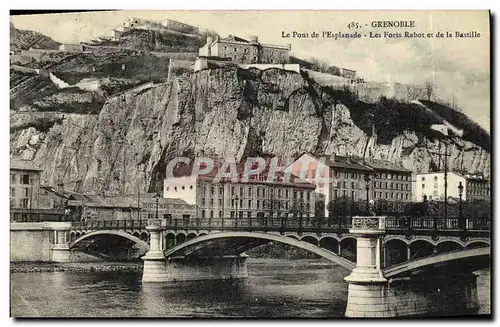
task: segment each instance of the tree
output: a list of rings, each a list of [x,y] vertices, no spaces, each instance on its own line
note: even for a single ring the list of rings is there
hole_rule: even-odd
[[[425,97],[424,91],[421,86],[412,85],[408,85],[407,88],[407,101],[411,101],[420,99],[423,97]]]
[[[311,64],[311,70],[317,71],[319,72],[326,73],[330,66],[327,62],[314,58],[309,58],[308,60]]]
[[[326,73],[332,74],[333,75],[340,76],[341,74],[340,68],[336,66],[331,66],[326,69]]]
[[[317,200],[315,204],[315,216],[319,218],[324,217],[325,205],[325,201],[323,200]]]
[[[433,82],[429,81],[428,81],[424,83],[424,87],[425,93],[426,96],[428,101],[430,101],[432,97],[433,98],[435,91],[435,85]]]
[[[301,219],[306,215],[309,213],[309,207],[307,203],[301,200],[297,199],[292,202],[290,210],[290,213],[292,213],[294,218],[300,217],[299,218]]]

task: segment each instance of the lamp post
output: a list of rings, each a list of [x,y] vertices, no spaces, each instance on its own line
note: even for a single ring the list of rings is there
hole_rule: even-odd
[[[369,174],[365,174],[364,179],[364,180],[366,183],[366,209],[367,215],[369,212],[369,193],[370,183],[369,185],[371,178],[370,180]]]
[[[156,204],[155,215],[155,219],[159,219],[158,212],[159,196],[159,195],[157,192],[155,196],[156,200]]]
[[[462,198],[464,186],[463,186],[461,181],[460,181],[458,186],[459,198],[459,220],[461,227],[461,229],[465,230],[466,225],[464,219],[463,221],[462,212]]]
[[[237,228],[238,218],[238,204],[239,198],[237,195],[235,199],[236,203],[235,214],[236,214],[235,219],[235,228]]]

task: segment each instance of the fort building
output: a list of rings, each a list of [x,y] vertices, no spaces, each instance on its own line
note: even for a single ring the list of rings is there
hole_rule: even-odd
[[[227,38],[221,38],[219,37],[213,38],[208,35],[206,44],[201,48],[199,50],[199,57],[209,57],[230,58],[232,62],[239,64],[253,64],[257,63],[270,64],[284,64],[289,62],[289,53],[291,49],[291,45],[277,45],[260,43],[257,36],[252,36],[247,40],[230,34]]]

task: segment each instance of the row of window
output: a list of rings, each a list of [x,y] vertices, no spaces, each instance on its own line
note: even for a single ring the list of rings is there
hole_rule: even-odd
[[[17,187],[10,187],[10,197],[16,197],[17,191],[16,193],[16,189],[20,189],[21,191],[21,192],[20,196],[23,197],[29,198],[31,191],[30,193],[31,188],[29,187],[15,188]]]
[[[401,190],[405,190],[409,191],[410,189],[410,184],[408,183],[392,183],[391,181],[390,185],[388,182],[378,182],[378,184],[375,180],[374,185],[374,187],[377,188],[392,189]]]
[[[243,53],[248,53],[250,52],[248,47],[244,47],[246,48],[243,48]],[[233,52],[237,53],[239,51],[238,48],[239,47],[233,47]],[[256,54],[258,54],[259,51],[258,48],[254,48],[254,51],[252,51]],[[224,46],[224,51],[227,52],[228,52],[229,49],[228,46]]]
[[[186,186],[181,186],[179,187],[175,186],[174,185],[173,190],[177,192],[178,190],[182,190],[182,191],[186,190]],[[193,185],[190,185],[189,188],[191,190],[193,189]],[[170,189],[170,187],[166,187],[166,191],[169,191]]]
[[[277,200],[273,201],[265,200],[256,200],[255,202],[251,199],[245,201],[245,200],[241,199],[237,200],[233,198],[230,203],[230,206],[233,208],[237,207],[242,208],[255,209],[253,207],[253,203],[257,204],[256,205],[256,209],[279,209],[284,208],[289,210],[289,201],[283,201]],[[303,203],[304,209],[309,209],[310,206],[308,202]],[[205,198],[202,198],[201,205],[206,207],[206,202]],[[218,199],[218,204],[221,208],[223,204],[222,199]],[[209,202],[211,207],[213,207],[215,202],[213,198]],[[247,204],[247,206],[244,205]]]
[[[374,192],[372,196],[376,199],[384,199],[382,198],[389,199],[394,199],[394,198],[402,200],[408,200],[409,198],[409,194],[407,193],[391,192]],[[359,193],[355,191],[351,191],[350,197],[355,200],[359,198],[358,194]],[[338,190],[334,189],[334,198],[338,198],[340,194],[340,190]],[[347,190],[342,190],[342,196],[347,198],[348,194]]]
[[[28,185],[32,184],[33,180],[32,176],[29,174],[22,174],[20,180],[20,184]],[[10,173],[10,180],[11,184],[16,184],[17,182],[17,177],[16,179],[17,174],[13,173]]]
[[[383,198],[387,199],[391,198],[389,199],[404,200],[409,200],[409,194],[407,193],[389,192],[374,192],[374,198],[377,199],[383,199]]]
[[[30,206],[29,198],[20,198],[19,205],[20,208],[29,208]],[[10,206],[16,208],[18,204],[17,205],[16,200],[15,198],[11,198],[10,201]]]
[[[236,59],[238,58],[237,54],[233,54],[231,57],[231,54],[227,53],[223,53],[222,56],[224,58],[228,58],[233,57],[231,58]],[[253,56],[253,61],[256,62],[257,60],[257,56]]]
[[[410,187],[409,183],[397,183],[379,182],[375,181],[374,184],[374,188],[394,189],[401,190],[405,190],[409,191]],[[364,188],[362,183],[356,182],[351,182],[351,189],[362,189]],[[347,188],[347,182],[345,181],[337,181],[336,187],[339,188]]]
[[[380,179],[384,179],[406,181],[410,181],[410,176],[408,175],[395,174],[387,173],[376,173],[373,177]],[[342,178],[349,179],[360,180],[364,179],[365,173],[345,172],[335,171],[335,174],[334,174],[336,178]],[[316,172],[315,170],[311,170],[311,176],[309,176],[309,172],[308,171],[308,176],[310,177],[314,177]]]
[[[485,196],[489,196],[489,191],[487,190],[471,190],[471,191],[467,193],[470,195],[476,195]]]
[[[410,175],[405,175],[393,173],[377,173],[376,175],[375,173],[375,178],[384,179],[388,179],[404,181],[410,181],[411,177]]]
[[[237,215],[235,211],[231,211],[230,213],[230,217],[234,219],[238,215],[238,218],[243,218],[245,214],[243,211],[239,211]],[[309,213],[292,213],[291,215],[294,217],[301,216],[307,218],[311,217]],[[260,218],[258,217],[264,218],[264,213],[257,214],[257,216],[252,216],[252,212],[247,212],[246,215],[247,218],[255,217]],[[282,217],[287,217],[291,214],[287,213],[275,213],[275,214],[277,218]],[[266,216],[271,217],[274,215],[270,213]],[[202,210],[202,212],[202,218],[204,215]]]
[[[438,188],[438,183],[434,183],[433,187],[436,188]],[[423,190],[425,188],[425,184],[423,182],[422,187]]]

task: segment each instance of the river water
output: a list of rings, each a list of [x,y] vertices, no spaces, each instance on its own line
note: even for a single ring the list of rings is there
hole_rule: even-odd
[[[141,272],[67,272],[15,273],[11,274],[11,315],[15,317],[194,317],[198,318],[221,317],[245,317],[288,318],[293,317],[308,318],[343,317],[347,299],[347,284],[342,280],[349,272],[345,269],[320,260],[249,259],[248,264],[249,279],[242,281],[204,281],[161,284],[141,284]],[[488,271],[482,271],[478,281],[478,293],[481,306],[480,313],[490,313],[490,276]]]

